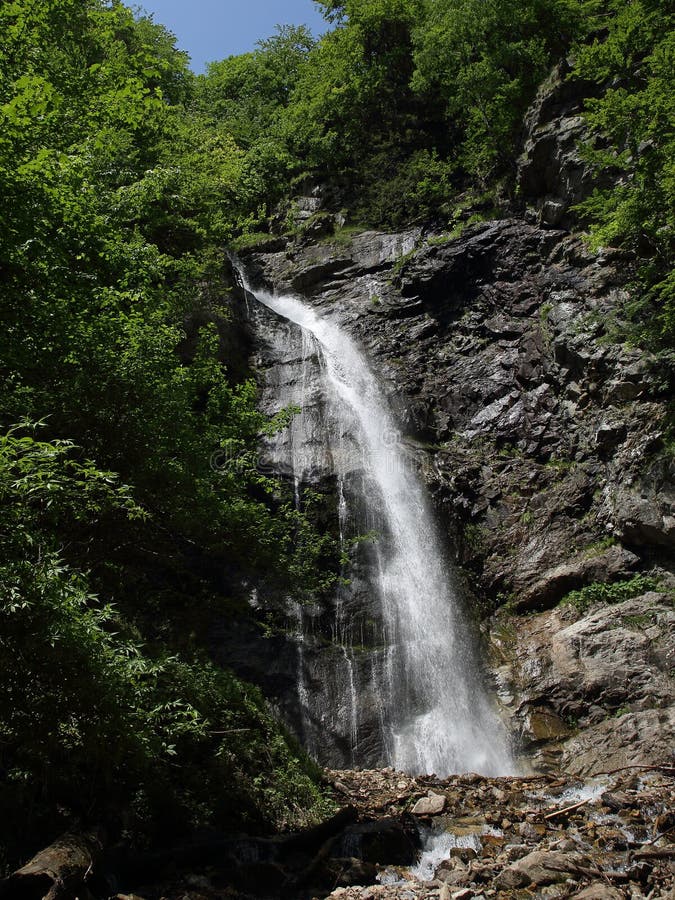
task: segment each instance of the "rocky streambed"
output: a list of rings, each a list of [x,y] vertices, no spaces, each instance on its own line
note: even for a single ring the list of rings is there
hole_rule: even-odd
[[[377,865],[376,884],[336,888],[329,896],[349,900],[433,898],[460,900],[484,897],[583,897],[588,898],[671,897],[675,867],[675,809],[673,805],[673,769],[626,769],[613,774],[601,774],[587,780],[550,776],[492,779],[469,774],[440,781],[433,778],[410,779],[394,771],[332,773],[335,785],[368,815],[386,811],[390,816],[412,817],[423,842],[415,866]],[[338,879],[351,872],[348,863]]]
[[[584,898],[602,900],[673,898],[675,875],[675,768],[669,766],[629,767],[583,779],[551,775],[493,778],[470,774],[438,779],[434,776],[412,777],[393,770],[329,770],[326,775],[340,810],[334,818],[303,835],[231,841],[217,861],[151,887],[138,886],[138,893],[153,900],[247,900],[251,898],[330,898],[334,900],[418,900],[469,900],[517,898]]]

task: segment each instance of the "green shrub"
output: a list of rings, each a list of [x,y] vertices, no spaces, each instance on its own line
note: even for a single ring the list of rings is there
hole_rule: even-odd
[[[275,236],[265,232],[252,232],[243,234],[239,236],[230,242],[231,249],[236,253],[243,250],[254,249],[259,249],[264,250],[265,246],[277,240]]]
[[[593,604],[604,603],[609,604],[616,603],[633,598],[649,591],[658,590],[659,581],[651,577],[638,574],[630,579],[615,582],[611,584],[596,582],[574,591],[569,592],[561,601],[562,604],[568,604],[573,606],[580,612],[585,613]]]

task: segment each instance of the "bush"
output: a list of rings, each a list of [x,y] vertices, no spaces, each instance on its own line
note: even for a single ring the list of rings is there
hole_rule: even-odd
[[[566,594],[560,603],[574,606],[579,612],[584,613],[593,605],[601,603],[610,604],[621,602],[638,596],[649,591],[657,590],[659,583],[656,579],[642,575],[637,575],[630,579],[616,582],[609,584],[597,582]]]

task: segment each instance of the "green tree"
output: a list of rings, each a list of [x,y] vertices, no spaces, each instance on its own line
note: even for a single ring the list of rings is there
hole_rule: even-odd
[[[675,277],[672,272],[675,253],[675,97],[672,87],[675,43],[672,5],[652,0],[635,0],[628,4],[610,4],[611,18],[603,20],[608,33],[578,50],[575,73],[604,87],[600,97],[586,100],[587,120],[604,145],[603,149],[589,149],[586,156],[602,172],[609,172],[618,183],[607,189],[599,189],[579,208],[591,223],[594,246],[621,244],[633,252],[636,260],[637,278],[635,297],[628,310],[638,334],[654,346],[672,348],[675,344]]]
[[[7,825],[0,826],[0,842],[38,836],[99,818],[120,831],[125,820],[146,833],[197,824],[280,821],[294,791],[312,809],[319,796],[257,692],[205,661],[205,623],[236,608],[245,578],[286,591],[320,590],[330,578],[331,546],[294,507],[289,490],[257,471],[255,453],[260,434],[276,426],[258,412],[255,384],[242,376],[242,362],[228,358],[230,282],[222,246],[258,209],[264,175],[256,172],[228,129],[194,105],[194,80],[168,32],[114,0],[13,0],[0,6],[0,187],[4,200],[0,229],[0,509],[2,652],[7,662],[0,677],[0,794]],[[40,440],[30,429],[9,427],[20,420],[43,421]],[[225,743],[214,732],[231,730],[244,736]],[[222,452],[232,464],[214,466],[211,459]]]
[[[198,100],[205,111],[225,125],[240,147],[247,149],[260,140],[275,126],[281,110],[288,105],[293,90],[315,42],[306,27],[282,26],[272,38],[261,41],[253,52],[230,57],[222,61],[209,64],[206,74],[198,79]]]
[[[427,0],[424,19],[414,33],[416,69],[412,83],[416,90],[427,92],[446,107],[448,127],[454,132],[462,168],[484,181],[513,163],[516,139],[526,108],[552,63],[571,41],[577,20],[572,7],[563,0]]]
[[[385,143],[390,146],[397,140],[405,144],[403,133],[412,101],[409,86],[412,69],[411,31],[421,9],[421,0],[350,0],[342,5],[331,4],[326,10],[338,26],[326,35],[310,56],[295,89],[285,120],[285,129],[291,148],[311,165],[332,174],[351,168],[369,154],[370,148]]]

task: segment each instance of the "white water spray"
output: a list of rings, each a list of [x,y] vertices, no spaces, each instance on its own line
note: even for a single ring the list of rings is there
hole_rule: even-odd
[[[490,775],[512,774],[514,767],[504,729],[486,694],[475,658],[475,648],[452,583],[422,482],[400,438],[387,401],[361,350],[341,327],[294,296],[277,296],[251,287],[242,272],[243,287],[264,306],[303,329],[303,353],[319,354],[331,415],[360,447],[358,464],[362,471],[369,517],[382,534],[376,545],[376,576],[371,580],[380,600],[385,644],[377,689],[381,705],[382,741],[387,758],[381,762],[412,773],[435,773],[441,776],[468,770]],[[355,470],[345,446],[337,446],[331,456],[340,488],[341,531],[345,514],[342,473]],[[358,696],[352,697],[350,734],[356,740]],[[293,454],[301,453],[301,437],[295,434],[302,421],[297,416],[291,440]],[[294,459],[294,473],[302,473],[303,459]],[[349,691],[355,694],[354,675],[350,668]]]

